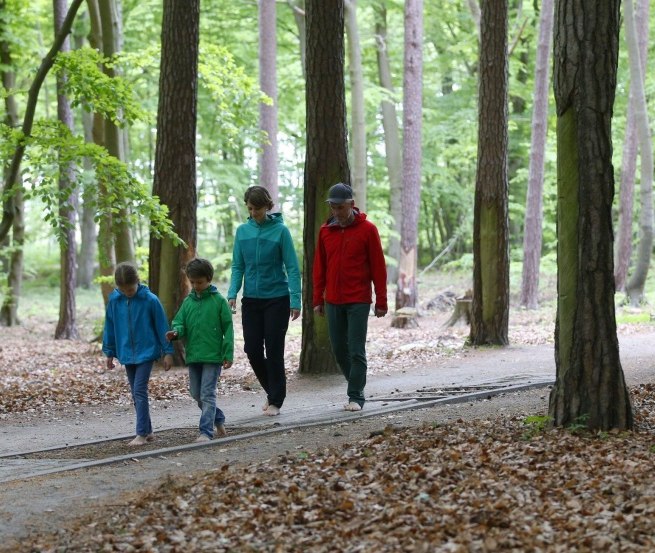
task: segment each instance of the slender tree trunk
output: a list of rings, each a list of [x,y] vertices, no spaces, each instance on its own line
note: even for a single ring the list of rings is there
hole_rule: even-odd
[[[301,66],[303,78],[306,78],[306,28],[305,5],[305,0],[287,0],[287,3],[292,10],[298,31],[299,50],[300,54]]]
[[[474,211],[474,230],[473,245],[474,263],[470,342],[474,345],[508,345],[509,293],[508,185],[507,169],[508,157],[508,61],[507,50],[508,8],[507,0],[489,0],[482,3],[480,54],[479,122],[478,157]]]
[[[276,0],[259,0],[259,55],[260,89],[272,99],[273,105],[260,104],[260,128],[268,134],[268,144],[264,144],[259,159],[259,177],[260,185],[265,187],[270,192],[273,202],[279,207],[279,193],[277,171],[278,150],[277,145],[278,119],[277,79],[276,74],[276,53],[277,49],[276,28]]]
[[[400,135],[395,104],[390,98],[395,94],[393,85],[387,45],[386,6],[382,3],[376,6],[376,37],[378,70],[380,86],[388,92],[389,97],[382,100],[381,106],[385,145],[385,157],[389,181],[389,209],[393,219],[393,234],[389,237],[388,254],[390,259],[395,260],[395,264],[387,264],[388,282],[398,282],[398,266],[400,259],[400,241],[402,214],[401,198],[402,182],[402,164]]]
[[[643,293],[652,255],[653,241],[653,204],[652,195],[653,173],[653,160],[652,143],[644,87],[644,76],[641,68],[646,66],[641,63],[634,9],[632,0],[625,0],[624,5],[625,27],[629,53],[630,79],[631,96],[634,89],[634,114],[641,156],[640,187],[640,239],[637,251],[637,260],[634,273],[626,285],[626,292],[633,306],[639,305],[643,299]]]
[[[150,238],[149,281],[150,288],[159,296],[170,320],[190,290],[183,267],[196,255],[197,238],[196,143],[199,29],[200,9],[199,0],[165,0],[162,25],[162,49],[159,88],[159,98],[153,191],[167,207],[176,232],[189,247],[175,246],[169,238],[159,239],[151,234]]]
[[[535,71],[534,103],[532,121],[531,155],[529,165],[529,177],[526,204],[526,213],[524,227],[522,285],[521,290],[521,306],[535,310],[538,306],[539,277],[542,242],[543,199],[544,164],[548,122],[549,68],[550,50],[554,16],[553,0],[542,0]]]
[[[76,324],[76,303],[75,299],[76,279],[76,241],[75,237],[76,219],[76,203],[77,199],[75,177],[71,162],[60,163],[59,172],[59,218],[67,224],[61,231],[63,235],[60,239],[60,295],[59,318],[55,333],[55,339],[78,339],[79,335]],[[72,131],[73,127],[72,111],[68,99],[63,92],[66,76],[60,74],[57,79],[57,108],[59,121]],[[67,8],[67,0],[53,0],[53,8],[55,24],[55,33],[59,32],[63,24]],[[62,44],[61,51],[66,52],[70,50],[70,42],[67,38]]]
[[[360,40],[357,19],[357,0],[345,0],[344,4],[345,26],[348,42],[349,73],[351,88],[351,121],[352,163],[352,176],[351,181],[356,204],[362,212],[366,212],[367,206],[367,150],[364,93],[363,71]]]
[[[557,110],[558,254],[558,304],[555,335],[556,382],[551,392],[549,412],[555,426],[586,424],[591,430],[630,429],[633,424],[632,410],[620,362],[614,303],[612,204],[614,192],[614,173],[612,165],[611,125],[618,61],[619,15],[620,0],[593,1],[589,0],[556,0],[554,43],[554,87]]]
[[[8,186],[15,189],[13,204],[14,211],[11,232],[11,242],[7,241],[11,248],[7,269],[7,290],[0,311],[0,326],[14,326],[19,324],[18,313],[23,272],[23,247],[25,238],[23,192],[17,178],[14,182],[8,182]],[[13,91],[16,87],[11,50],[8,42],[0,39],[0,58],[2,82],[5,95],[4,99],[6,115],[5,122],[10,128],[19,128],[18,106]],[[4,36],[7,23],[3,16],[6,8],[5,0],[0,0],[0,36]],[[4,173],[8,173],[8,167],[4,167]]]
[[[312,310],[313,296],[312,275],[314,254],[320,226],[327,219],[328,209],[325,201],[329,187],[339,181],[349,184],[350,174],[347,152],[347,132],[344,75],[344,11],[343,0],[307,0],[306,22],[307,26],[307,74],[306,78],[307,144],[304,179],[304,234],[302,343],[299,372],[313,374],[338,372],[329,341],[326,318],[316,316]]]
[[[401,197],[402,212],[399,271],[396,295],[396,312],[392,320],[392,326],[399,328],[416,326],[416,309],[418,302],[418,292],[416,279],[417,271],[418,219],[420,208],[421,173],[422,151],[421,147],[422,119],[422,76],[423,66],[422,51],[423,29],[423,0],[408,0],[405,4],[405,36],[403,96],[403,183]]]
[[[619,226],[615,251],[615,284],[617,291],[625,290],[632,249],[633,204],[635,177],[637,162],[638,143],[635,88],[631,86],[629,92],[622,160],[619,206]],[[646,75],[649,29],[649,0],[637,0],[635,18],[636,22],[639,57],[642,78]]]
[[[103,56],[110,58],[122,50],[122,21],[120,0],[103,0],[98,3],[102,29]],[[135,261],[134,247],[130,228],[127,222],[127,207],[121,207],[116,218],[112,223],[112,231],[114,239],[114,246],[116,262]],[[105,137],[105,147],[111,155],[122,161],[126,160],[124,131],[112,121],[106,119],[104,123]],[[107,66],[103,69],[108,76],[113,77],[117,74],[114,68]]]

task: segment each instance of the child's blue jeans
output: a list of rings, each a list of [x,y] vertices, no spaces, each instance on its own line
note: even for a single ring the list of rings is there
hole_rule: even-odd
[[[136,412],[136,434],[140,436],[147,436],[152,433],[152,429],[151,420],[149,412],[148,385],[153,364],[153,360],[138,364],[125,364],[126,372]]]
[[[211,438],[214,436],[214,425],[220,425],[225,423],[225,416],[221,409],[216,406],[216,390],[218,378],[221,372],[221,365],[209,363],[189,363],[190,394],[196,401],[202,412],[200,417],[199,428],[200,433],[204,434]]]

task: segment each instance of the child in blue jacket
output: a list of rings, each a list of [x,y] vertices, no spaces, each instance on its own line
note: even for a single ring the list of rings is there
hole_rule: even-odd
[[[136,437],[128,444],[132,446],[142,446],[154,438],[149,410],[148,385],[153,363],[164,354],[164,369],[169,370],[172,364],[173,346],[165,339],[168,328],[168,320],[159,299],[145,285],[140,284],[136,267],[131,263],[126,262],[116,265],[115,278],[116,289],[110,294],[106,312],[103,336],[103,353],[107,356],[106,369],[114,369],[114,357],[125,367],[136,413]]]

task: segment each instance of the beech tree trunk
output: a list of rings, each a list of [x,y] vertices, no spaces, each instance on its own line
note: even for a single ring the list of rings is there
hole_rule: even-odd
[[[396,310],[391,325],[398,328],[417,326],[416,316],[407,315],[417,308],[418,294],[416,278],[417,274],[418,219],[420,208],[421,175],[422,87],[422,76],[423,66],[422,51],[423,29],[423,0],[407,0],[405,4],[405,30],[403,118],[403,183],[401,195],[402,215],[401,226],[400,253],[396,297]]]
[[[303,292],[302,341],[299,372],[315,374],[326,373],[337,374],[339,370],[333,355],[329,340],[326,317],[317,317],[313,311],[313,297],[312,275],[314,254],[320,226],[328,217],[328,207],[325,201],[329,187],[337,182],[350,183],[350,172],[347,153],[347,132],[344,75],[344,9],[343,0],[306,0],[307,41],[306,78],[307,145],[304,178]]]
[[[554,16],[554,7],[553,0],[542,0],[535,70],[534,100],[532,122],[531,149],[524,229],[522,281],[520,302],[522,306],[531,309],[538,309],[538,302],[540,262],[542,246],[543,198],[544,164],[548,123],[549,73],[550,50]]]
[[[268,144],[264,144],[259,159],[259,183],[269,191],[273,201],[279,208],[278,169],[277,159],[278,155],[277,141],[278,123],[277,108],[278,110],[276,67],[276,53],[277,49],[276,30],[276,0],[259,0],[259,69],[260,87],[263,92],[272,99],[273,105],[260,104],[260,129],[266,132],[268,137]]]
[[[361,211],[366,212],[367,206],[367,151],[363,72],[360,40],[357,19],[357,0],[345,0],[344,6],[345,10],[345,27],[348,40],[348,49],[349,71],[351,90],[351,113],[352,175],[351,181],[356,205]]]
[[[507,52],[508,0],[490,0],[482,3],[481,17],[478,157],[474,209],[473,257],[474,261],[470,342],[474,345],[508,345],[509,295],[509,258],[508,185],[507,167],[508,163],[508,59]]]
[[[614,174],[612,163],[611,123],[617,75],[620,0],[557,0],[555,6],[554,59],[554,88],[557,111],[558,253],[558,301],[555,336],[556,383],[551,392],[549,412],[556,427],[582,423],[594,430],[631,429],[633,424],[633,415],[620,361],[614,306],[612,207],[614,191]]]
[[[60,230],[61,234],[59,239],[60,247],[60,294],[59,317],[55,333],[55,339],[78,339],[79,335],[76,324],[76,241],[75,234],[76,224],[77,190],[73,168],[70,162],[64,162],[59,165],[59,219],[67,224]],[[57,80],[57,109],[59,121],[73,131],[73,118],[70,104],[63,91],[65,84],[66,75],[58,75]],[[67,0],[53,0],[53,6],[55,35],[61,30],[67,10]],[[70,50],[70,41],[66,38],[61,47],[61,52],[66,52]]]

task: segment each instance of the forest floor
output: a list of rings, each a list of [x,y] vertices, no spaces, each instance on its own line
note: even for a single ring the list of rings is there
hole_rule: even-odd
[[[55,478],[40,477],[2,484],[0,517],[1,551],[525,551],[649,551],[655,549],[655,434],[655,360],[652,356],[655,328],[640,311],[621,310],[624,320],[644,320],[619,324],[623,361],[635,411],[635,432],[587,434],[579,427],[547,431],[545,427],[549,390],[542,388],[502,395],[488,401],[439,406],[289,432],[187,452],[172,459],[154,458],[141,462],[65,473]],[[0,345],[0,426],[38,424],[38,420],[61,421],[62,433],[70,420],[83,423],[94,410],[130,408],[123,371],[105,371],[99,346],[88,341],[92,334],[87,324],[84,341],[52,341],[53,322],[35,315],[25,319],[19,328],[3,330]],[[467,326],[444,327],[451,308],[428,310],[424,304],[417,329],[391,329],[388,319],[370,319],[368,348],[371,380],[416,371],[433,364],[497,364],[501,350],[492,347],[470,358],[466,351]],[[549,304],[537,311],[511,310],[509,338],[515,353],[504,370],[519,372],[543,355],[552,356],[554,312]],[[151,382],[152,404],[173,408],[178,402],[188,402],[185,371],[156,372]],[[229,396],[256,386],[247,364],[240,360],[224,375],[222,393]],[[295,372],[300,344],[299,327],[291,325],[287,351],[290,391],[304,389]]]

